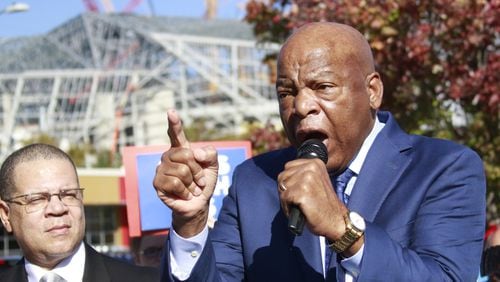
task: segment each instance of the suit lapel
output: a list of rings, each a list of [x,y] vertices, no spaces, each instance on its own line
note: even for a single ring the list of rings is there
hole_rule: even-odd
[[[379,119],[386,124],[384,128],[376,138],[366,158],[356,182],[348,204],[349,209],[359,212],[368,221],[373,221],[387,196],[395,186],[399,179],[411,160],[409,153],[411,148],[409,136],[401,130],[390,114],[382,111],[379,115]]]
[[[87,244],[85,244],[86,255],[83,279],[83,282],[104,281],[112,281],[108,274],[108,271],[99,253],[96,252],[92,247]]]
[[[25,268],[24,260],[23,258],[22,263],[18,263],[16,266],[16,272],[17,272],[16,276],[18,277],[22,277],[21,280],[17,280],[19,281],[28,282],[28,277]]]
[[[5,270],[5,275],[0,275],[1,277],[0,281],[11,282],[28,282],[28,277],[25,269],[24,258],[19,261],[13,266],[9,269]]]

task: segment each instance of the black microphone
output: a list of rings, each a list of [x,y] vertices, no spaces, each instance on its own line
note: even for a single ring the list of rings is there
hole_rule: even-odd
[[[328,160],[328,152],[326,147],[320,140],[316,139],[309,139],[304,142],[300,146],[297,151],[297,158],[307,159],[318,158],[322,160],[326,164]],[[304,217],[302,213],[298,207],[292,206],[290,210],[288,226],[290,231],[296,235],[300,236],[302,233],[304,225]]]

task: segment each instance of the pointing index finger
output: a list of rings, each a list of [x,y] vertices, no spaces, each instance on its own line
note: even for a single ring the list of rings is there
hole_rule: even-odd
[[[184,133],[181,120],[178,114],[174,109],[171,109],[167,111],[168,119],[168,135],[170,139],[171,145],[173,147],[179,147],[190,148],[190,145]]]

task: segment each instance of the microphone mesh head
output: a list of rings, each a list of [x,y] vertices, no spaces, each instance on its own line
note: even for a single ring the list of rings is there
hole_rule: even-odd
[[[297,152],[297,158],[308,158],[306,159],[314,158],[318,158],[320,159],[326,164],[328,160],[328,152],[326,147],[320,140],[316,139],[309,139],[305,141],[304,141],[298,149]]]

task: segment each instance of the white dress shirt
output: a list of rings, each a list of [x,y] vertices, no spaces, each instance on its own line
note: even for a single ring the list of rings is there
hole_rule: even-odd
[[[170,254],[172,274],[178,279],[182,281],[188,279],[194,266],[202,252],[208,236],[208,228],[206,227],[201,233],[191,238],[182,238],[172,228],[170,234]],[[378,116],[376,118],[374,126],[362,145],[359,151],[348,167],[356,173],[348,182],[344,193],[350,196],[358,175],[365,160],[368,152],[372,145],[376,137],[386,124],[379,122]],[[354,256],[347,258],[341,260],[341,265],[343,269],[336,274],[338,275],[344,275],[346,282],[356,281],[357,276],[359,275],[364,249],[364,244]],[[320,241],[324,274],[326,275],[324,258],[325,238],[320,236]]]
[[[377,116],[376,118],[375,123],[371,131],[367,137],[364,141],[359,151],[348,167],[350,169],[356,174],[351,178],[347,184],[344,193],[350,196],[352,192],[355,183],[363,165],[369,150],[378,134],[383,128],[385,124],[380,122]],[[343,269],[337,273],[338,275],[343,273],[338,273],[340,272],[344,272],[345,278],[344,282],[356,281],[360,271],[361,265],[361,261],[363,256],[364,248],[364,243],[356,254],[348,258],[343,258],[340,262]],[[321,250],[324,251],[325,239],[320,236]],[[323,266],[324,264],[324,253],[323,255]]]
[[[50,271],[54,272],[69,282],[81,282],[83,278],[85,262],[86,255],[84,243],[82,241],[76,252],[71,256],[62,260],[53,270],[46,269],[32,263],[25,258],[25,269],[27,273],[28,279],[29,282],[39,282],[43,275]]]

